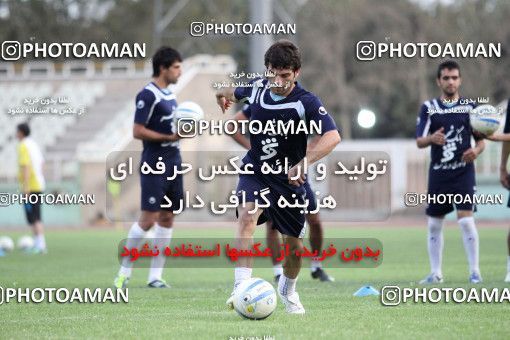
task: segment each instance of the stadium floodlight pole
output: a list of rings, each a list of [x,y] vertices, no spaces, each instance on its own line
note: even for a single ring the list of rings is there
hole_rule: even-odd
[[[153,10],[154,25],[153,32],[153,50],[155,51],[161,44],[162,37],[162,33],[175,18],[178,14],[187,4],[190,0],[179,0],[168,10],[164,16],[162,16],[163,10],[163,0],[155,0]]]
[[[249,45],[250,53],[249,67],[251,72],[259,72],[265,69],[264,62],[264,53],[273,43],[273,35],[250,35],[250,41]],[[253,24],[262,24],[264,23],[271,24],[273,19],[273,0],[250,0],[250,22]]]

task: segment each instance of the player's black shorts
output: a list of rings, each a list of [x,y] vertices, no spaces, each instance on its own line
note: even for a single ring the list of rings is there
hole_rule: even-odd
[[[302,205],[306,197],[306,191],[303,185],[298,187],[290,185],[287,178],[282,176],[275,176],[259,174],[252,175],[240,175],[237,190],[238,196],[241,197],[243,191],[246,196],[246,202],[255,202],[255,198],[262,204],[263,202],[259,195],[254,192],[260,193],[262,190],[269,189],[269,193],[266,196],[270,204],[269,208],[265,208],[262,214],[257,221],[257,225],[264,223],[269,219],[273,221],[273,227],[283,234],[300,238],[304,237],[305,231],[305,215],[302,208],[294,207],[279,208],[278,201],[282,195],[287,201],[292,202],[296,200]]]
[[[459,171],[452,172],[450,176],[437,176],[438,173],[429,172],[428,196],[435,195],[436,199],[440,194],[449,195],[461,195],[464,197],[469,196],[473,198],[475,191],[475,176],[474,167],[468,167],[464,169],[458,169]],[[455,210],[467,210],[476,211],[476,206],[470,202],[464,202],[456,204],[453,202],[439,203],[430,201],[425,213],[432,217],[445,215]]]
[[[182,174],[177,175],[174,180],[168,180],[167,177],[173,177],[175,166],[177,166],[177,170],[182,170],[180,158],[175,162],[165,162],[166,168],[166,172],[160,175],[156,174],[140,174],[141,194],[141,210],[153,212],[164,210],[170,211],[179,210],[184,197],[183,186],[183,178]],[[162,209],[161,204],[167,204],[165,197],[166,196],[172,203],[171,207]]]
[[[26,218],[29,224],[33,224],[36,222],[41,221],[41,200],[39,199],[34,203],[28,203],[28,202],[24,204],[24,207]],[[39,196],[42,192],[31,192],[30,195],[35,195]]]

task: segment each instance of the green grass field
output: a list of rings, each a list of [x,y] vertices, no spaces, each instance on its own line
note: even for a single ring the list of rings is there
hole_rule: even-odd
[[[165,269],[164,277],[173,287],[167,290],[152,290],[145,287],[148,269],[135,269],[129,285],[129,304],[58,304],[54,303],[26,304],[11,303],[0,305],[0,338],[123,338],[220,339],[272,336],[276,339],[349,338],[508,338],[510,331],[510,304],[457,304],[451,303],[425,304],[406,304],[395,307],[382,306],[378,297],[352,297],[353,292],[363,285],[370,284],[379,289],[385,285],[413,286],[428,273],[425,228],[359,228],[327,229],[326,237],[375,237],[382,241],[384,248],[384,263],[378,268],[353,269],[327,268],[336,279],[335,283],[322,283],[311,280],[308,267],[302,270],[298,284],[298,290],[307,313],[303,316],[286,315],[281,303],[272,316],[262,321],[245,320],[225,308],[225,301],[232,289],[233,273],[232,269]],[[28,255],[15,251],[0,259],[0,287],[110,287],[118,268],[116,254],[118,242],[127,234],[123,231],[89,229],[76,231],[51,231],[46,234],[50,254],[43,256]],[[503,282],[506,266],[506,228],[483,228],[479,230],[481,242],[481,268],[485,287],[510,287]],[[469,287],[466,261],[459,228],[449,227],[445,231],[444,273],[445,281],[442,287]],[[176,229],[173,237],[229,237],[234,233],[230,230],[190,229]],[[253,275],[271,280],[273,271],[269,268],[256,268]],[[16,239],[21,233],[1,232]]]

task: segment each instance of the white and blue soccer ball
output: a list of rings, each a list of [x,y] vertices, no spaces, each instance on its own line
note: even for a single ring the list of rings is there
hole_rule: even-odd
[[[0,236],[0,250],[2,250],[5,252],[9,252],[13,250],[14,248],[14,242],[11,237],[6,236],[2,236],[1,238]]]
[[[234,293],[234,301],[233,299],[234,308],[238,314],[247,319],[259,320],[264,319],[271,315],[276,308],[277,302],[277,298],[275,290],[269,282],[259,278],[253,278],[244,280],[239,284]]]
[[[192,137],[196,135],[196,123],[204,118],[204,112],[202,108],[197,104],[191,101],[186,101],[179,104],[173,113],[173,118],[174,130],[181,136],[188,136]]]
[[[26,235],[21,237],[20,237],[17,242],[17,248],[20,250],[25,251],[34,247],[34,239],[30,236]]]
[[[470,115],[470,122],[473,129],[487,136],[492,134],[499,128],[501,121],[501,115],[495,107],[491,105],[486,104],[475,107],[471,112]]]

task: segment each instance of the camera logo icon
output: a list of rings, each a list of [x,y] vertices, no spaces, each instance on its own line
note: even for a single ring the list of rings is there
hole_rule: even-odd
[[[396,286],[384,286],[381,291],[381,303],[385,306],[396,306],[400,304],[401,302],[401,291],[400,287]]]
[[[21,43],[17,41],[4,41],[1,46],[1,56],[3,60],[8,61],[15,61],[20,59],[21,57]]]
[[[376,55],[376,46],[375,42],[371,41],[359,41],[356,45],[356,56],[358,60],[363,61],[370,61],[375,59]]]
[[[192,22],[190,26],[190,33],[192,36],[199,37],[204,35],[205,33],[205,26],[204,22]]]
[[[404,201],[405,205],[409,207],[414,207],[418,206],[419,202],[419,198],[418,193],[411,193],[409,192],[405,194]]]
[[[198,132],[197,124],[197,120],[193,118],[182,118],[177,121],[177,133],[180,137],[185,138],[191,138],[196,136]]]
[[[10,198],[10,194],[8,193],[0,193],[0,206],[7,206],[11,205]]]

